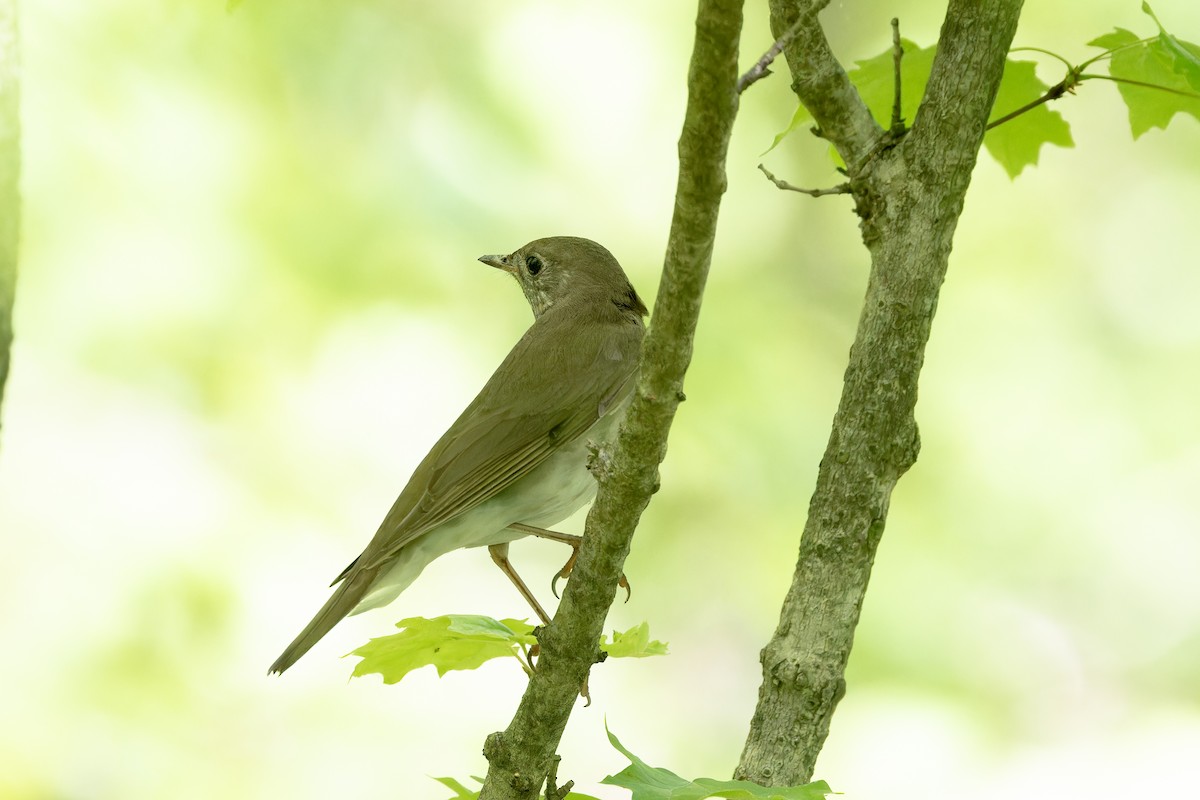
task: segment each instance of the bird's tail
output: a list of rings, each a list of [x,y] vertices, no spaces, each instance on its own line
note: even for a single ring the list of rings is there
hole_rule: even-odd
[[[269,673],[281,674],[291,666],[313,646],[341,620],[355,608],[365,595],[375,577],[375,570],[358,570],[349,575],[337,588],[326,603],[296,638],[287,647],[269,669]]]

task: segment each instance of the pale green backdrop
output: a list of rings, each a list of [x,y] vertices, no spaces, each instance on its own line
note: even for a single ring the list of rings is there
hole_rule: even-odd
[[[473,395],[530,319],[518,287],[474,258],[559,233],[605,242],[652,301],[670,216],[694,6],[685,2],[286,2],[251,0],[229,15],[218,0],[41,0],[24,3],[25,225],[15,351],[0,456],[0,796],[17,800],[118,800],[449,796],[426,776],[484,774],[483,737],[507,724],[524,682],[514,663],[438,678],[428,669],[393,687],[347,677],[353,661],[338,658],[405,615],[528,613],[483,551],[461,551],[437,563],[392,607],[344,623],[282,679],[265,669],[327,595],[325,586],[365,543],[418,459]],[[986,155],[975,174],[936,321],[918,406],[924,450],[896,492],[841,705],[817,773],[854,800],[1187,796],[1200,780],[1200,125],[1191,117],[1133,143],[1114,87],[1095,81],[1056,105],[1072,121],[1077,150],[1051,149],[1013,184]],[[811,199],[774,190],[754,167],[793,109],[785,70],[745,95],[729,162],[729,186],[696,353],[662,478],[626,568],[635,594],[610,617],[622,629],[647,618],[672,657],[603,665],[592,677],[593,706],[576,712],[563,744],[563,777],[606,799],[627,795],[595,784],[623,761],[604,741],[603,720],[639,755],[689,776],[730,774],[757,695],[759,650],[773,628],[839,388],[868,266],[848,198]],[[1029,3],[1016,41],[1086,58],[1084,42],[1116,25],[1152,33],[1136,2]],[[887,46],[891,16],[922,45],[936,38],[941,3],[834,3],[824,17],[842,59],[867,58]],[[765,159],[780,177],[812,187],[837,182],[821,143],[801,133]],[[555,545],[531,542],[513,551],[539,593],[564,556]],[[1181,0],[1159,0],[1158,15],[1184,38],[1200,41],[1200,7]],[[769,44],[763,1],[749,2],[743,61],[748,66]]]

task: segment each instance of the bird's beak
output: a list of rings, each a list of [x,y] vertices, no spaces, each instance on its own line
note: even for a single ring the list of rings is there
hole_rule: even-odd
[[[517,270],[515,266],[509,263],[509,257],[506,255],[485,255],[478,258],[479,261],[490,266],[503,270],[515,276],[517,274]]]

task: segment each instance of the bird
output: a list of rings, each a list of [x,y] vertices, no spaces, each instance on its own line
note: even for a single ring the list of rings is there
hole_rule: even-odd
[[[438,557],[461,548],[487,546],[492,557],[546,623],[545,613],[507,560],[508,543],[529,534],[571,543],[577,554],[579,537],[549,530],[593,499],[598,485],[588,469],[589,447],[614,437],[632,398],[648,310],[614,256],[600,244],[582,237],[558,236],[534,240],[508,255],[484,255],[477,260],[514,276],[532,310],[534,320],[473,400],[418,465],[365,549],[333,580],[334,593],[268,670],[281,675],[345,617],[390,604]],[[558,576],[565,577],[574,562],[574,554]]]

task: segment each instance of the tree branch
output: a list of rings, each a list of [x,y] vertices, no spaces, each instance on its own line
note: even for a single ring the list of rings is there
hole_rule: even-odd
[[[798,31],[799,23],[781,35],[755,64],[737,80],[736,91],[740,95],[752,84],[771,74],[770,66]]]
[[[759,700],[736,776],[766,785],[791,785],[808,781],[829,729],[832,713],[845,691],[844,674],[875,555],[885,525],[892,489],[918,456],[919,438],[914,413],[919,375],[956,224],[1003,71],[1004,61],[1020,14],[1021,0],[950,0],[927,90],[910,133],[896,146],[879,151],[855,177],[855,195],[872,264],[865,301],[850,356],[842,395],[811,501],[793,582],[784,601],[778,628],[761,655],[763,678]],[[810,69],[810,63],[801,60],[792,71]]]
[[[795,29],[795,33],[782,47],[793,78],[792,87],[800,101],[811,114],[818,126],[819,134],[831,142],[847,165],[850,177],[856,176],[861,162],[867,159],[884,133],[874,119],[832,52],[817,18],[818,12],[828,5],[828,0],[770,0],[770,21],[773,34],[780,38],[789,30]]]
[[[757,167],[778,189],[806,194],[815,198],[824,196],[851,193],[852,189],[849,183],[842,183],[826,189],[808,189],[796,186],[778,178],[760,163]]]
[[[742,19],[741,0],[699,0],[693,55],[688,76],[688,103],[679,146],[680,167],[674,212],[663,271],[651,324],[644,341],[638,387],[620,434],[614,443],[599,448],[592,465],[600,483],[577,562],[554,619],[540,634],[541,657],[508,729],[488,737],[484,751],[490,766],[481,797],[485,800],[532,800],[551,770],[554,754],[581,686],[599,655],[598,644],[638,519],[658,485],[658,466],[665,455],[667,435],[679,403],[711,257],[721,196],[727,186],[724,165],[737,104],[737,55]]]
[[[17,271],[19,231],[19,184],[20,158],[18,37],[16,0],[0,0],[0,405],[2,403],[9,370],[13,328],[12,321]]]
[[[987,126],[988,130],[1003,124],[1048,102],[1059,99],[1069,91],[1072,91],[1072,87],[1078,84],[1077,80],[1068,85],[1068,81],[1073,79],[1071,75],[1067,78],[1051,87],[1040,97],[1018,108],[991,122]]]
[[[894,17],[891,21],[893,46],[893,100],[892,113],[889,131],[894,137],[904,131],[904,123],[902,115],[902,60],[904,52],[899,31],[899,19]]]

